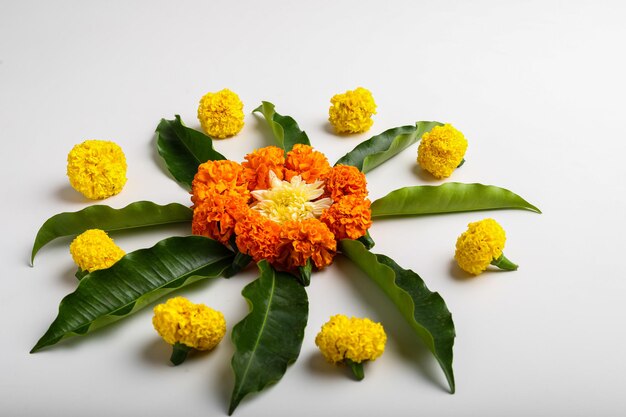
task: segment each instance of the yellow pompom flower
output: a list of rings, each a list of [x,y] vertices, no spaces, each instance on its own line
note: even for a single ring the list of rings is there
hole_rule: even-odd
[[[457,237],[455,258],[459,266],[465,271],[476,276],[487,269],[488,265],[492,264],[502,269],[511,270],[517,269],[517,266],[508,260],[503,254],[506,237],[504,229],[493,219],[486,219],[476,222],[470,223],[466,232]]]
[[[462,133],[449,124],[441,126],[437,126],[423,135],[418,150],[418,154],[417,161],[422,168],[429,172],[435,177],[440,179],[449,177],[452,173],[462,162],[468,145],[467,141]]]
[[[202,128],[208,135],[214,138],[221,139],[233,136],[240,132],[244,125],[244,121],[243,104],[237,94],[228,89],[224,89],[215,93],[209,92],[202,97],[199,103],[197,115]]]
[[[370,91],[359,86],[357,89],[344,92],[346,93],[334,95],[330,100],[332,105],[329,109],[329,120],[335,129],[337,133],[361,133],[367,131],[373,125],[372,115],[376,113],[376,104]]]
[[[183,297],[175,297],[162,304],[158,305],[154,308],[153,325],[155,329],[164,340],[173,346],[171,361],[176,365],[182,363],[190,349],[203,350],[212,350],[223,338],[226,331],[226,324],[223,314],[203,304],[195,304]]]
[[[72,187],[89,199],[103,199],[117,194],[121,191],[127,180],[126,176],[127,166],[125,156],[121,148],[115,142],[99,140],[88,140],[73,147],[67,158],[67,174]]]
[[[367,361],[372,361],[381,356],[384,351],[387,338],[382,325],[365,318],[349,318],[344,315],[335,315],[326,323],[322,327],[315,340],[316,344],[327,361],[334,364],[345,363],[350,366],[357,379],[363,379],[363,374],[362,362]]]
[[[115,244],[111,238],[103,230],[95,229],[90,229],[77,236],[70,245],[70,252],[74,261],[82,271],[92,272],[96,270],[109,268],[125,255],[125,252]]]

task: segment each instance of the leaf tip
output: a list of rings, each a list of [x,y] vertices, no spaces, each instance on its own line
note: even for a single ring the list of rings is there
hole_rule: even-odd
[[[229,406],[228,413],[229,416],[231,416],[234,412],[238,405],[241,399],[242,398],[235,398],[234,395],[231,399]]]
[[[264,107],[268,106],[269,107],[272,109],[276,108],[275,107],[273,103],[266,101],[261,101],[261,105],[260,105],[251,112],[253,113],[257,112],[259,113],[263,113],[264,109]]]
[[[37,342],[35,346],[31,349],[29,353],[32,354],[36,353],[42,349],[45,345],[41,343],[41,340]]]

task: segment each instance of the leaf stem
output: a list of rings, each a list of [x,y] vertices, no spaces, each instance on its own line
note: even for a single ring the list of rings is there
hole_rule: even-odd
[[[308,259],[306,264],[304,266],[300,266],[298,269],[298,275],[297,277],[299,282],[305,287],[310,285],[311,276],[312,270],[312,264],[310,259]]]
[[[79,267],[76,272],[75,275],[75,276],[79,281],[83,279],[85,276],[89,274],[89,271],[85,271],[83,270]]]
[[[375,245],[375,243],[371,237],[370,233],[369,235],[369,230],[367,230],[365,235],[357,239],[360,242],[369,250],[373,248]]]
[[[499,258],[495,259],[491,262],[491,264],[499,268],[504,270],[513,271],[518,269],[518,265],[514,263],[507,258],[506,258],[503,253]]]
[[[361,362],[355,362],[350,359],[346,358],[345,362],[350,368],[354,376],[357,381],[360,381],[364,379],[364,372],[363,363]]]
[[[170,359],[171,362],[176,366],[184,362],[188,354],[192,349],[188,346],[178,342],[173,345],[173,350]]]

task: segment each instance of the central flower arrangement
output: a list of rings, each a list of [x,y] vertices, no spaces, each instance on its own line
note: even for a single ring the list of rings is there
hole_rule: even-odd
[[[230,161],[209,161],[200,165],[192,183],[193,218],[192,233],[209,237],[227,245],[232,245],[233,239],[237,250],[249,256],[256,262],[266,259],[275,269],[301,276],[307,264],[320,269],[332,263],[340,239],[357,239],[365,235],[371,224],[370,202],[367,198],[365,175],[355,167],[342,165],[331,167],[324,155],[307,145],[297,144],[285,157],[282,149],[272,146],[259,149],[245,157],[246,161],[241,164]]]
[[[467,140],[449,124],[425,121],[389,129],[361,143],[331,166],[325,155],[315,149],[293,118],[278,114],[268,101],[253,111],[264,116],[277,146],[267,146],[249,153],[241,163],[229,160],[213,148],[213,139],[233,136],[243,128],[243,105],[236,94],[227,89],[203,96],[197,112],[201,127],[211,136],[185,126],[177,115],[174,120],[162,119],[157,128],[157,148],[171,176],[191,193],[192,207],[174,203],[162,206],[143,200],[118,209],[96,204],[77,212],[56,214],[43,224],[34,240],[31,261],[42,247],[58,237],[74,238],[69,250],[78,267],[78,287],[61,301],[57,317],[30,352],[35,352],[73,336],[82,335],[126,317],[170,293],[205,278],[232,277],[254,261],[260,275],[241,290],[251,311],[231,328],[230,337],[234,349],[231,364],[235,379],[228,410],[232,414],[243,398],[281,380],[289,365],[298,358],[308,320],[309,302],[306,288],[311,282],[312,271],[328,267],[338,255],[352,262],[387,295],[412,332],[421,339],[439,364],[453,393],[456,387],[452,365],[455,329],[451,314],[440,294],[430,291],[421,277],[412,270],[403,268],[386,255],[370,252],[375,243],[368,232],[373,219],[389,216],[409,216],[497,209],[540,210],[510,190],[490,185],[454,183],[407,187],[395,190],[371,203],[369,199],[365,174],[422,139],[416,161],[436,178],[446,178],[463,163]],[[191,350],[213,350],[226,333],[226,317],[209,307],[177,296],[154,308],[153,327],[173,349],[171,362],[180,365]],[[357,380],[364,377],[363,363],[375,360],[383,353],[387,337],[381,324],[337,314],[323,326],[315,341],[328,362],[349,366]],[[120,147],[110,142],[89,140],[70,151],[67,172],[72,186],[90,199],[102,199],[120,192],[126,180],[126,162]],[[511,271],[518,267],[504,256],[505,232],[494,219],[472,223],[457,241],[455,257],[460,267],[471,274],[480,274],[491,265]],[[370,92],[362,88],[333,97],[328,119],[339,134],[362,132],[370,128],[376,107]],[[105,233],[181,222],[190,223],[191,235],[164,239],[152,247],[126,253]]]

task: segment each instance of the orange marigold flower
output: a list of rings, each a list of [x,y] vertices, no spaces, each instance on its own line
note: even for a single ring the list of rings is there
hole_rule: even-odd
[[[273,146],[269,146],[257,150],[245,156],[246,162],[241,163],[244,169],[244,177],[248,184],[248,189],[252,191],[256,189],[266,189],[270,188],[269,173],[271,171],[275,173],[278,179],[283,180],[283,165],[285,164],[284,151],[280,148]]]
[[[219,161],[209,161],[200,165],[192,183],[192,201],[194,205],[194,213],[192,223],[192,234],[206,236],[219,241],[226,245],[228,244],[238,218],[242,216],[242,211],[247,211],[250,195],[244,178],[243,167],[236,162],[225,160]]]
[[[367,196],[366,180],[365,175],[357,168],[353,166],[342,165],[338,165],[332,168],[326,180],[326,194],[330,196],[333,200],[337,200],[346,195],[359,195],[363,197]]]
[[[370,201],[359,195],[347,195],[334,203],[329,209],[324,212],[320,218],[321,221],[328,226],[329,230],[334,234],[336,240],[348,238],[351,239],[357,239],[363,236],[372,224],[371,217]]]
[[[310,258],[319,270],[320,269],[330,264],[336,251],[336,241],[332,233],[325,224],[316,219],[311,218],[301,221],[291,221],[282,223],[280,233],[279,254],[274,266],[281,270],[294,271],[299,267],[305,265]]]
[[[218,161],[208,161],[200,165],[192,183],[192,202],[196,205],[201,203],[206,200],[211,198],[216,194],[229,194],[242,196],[249,200],[249,194],[245,180],[242,166],[235,162],[227,160],[222,160]]]
[[[308,183],[311,183],[319,179],[322,179],[330,172],[331,168],[325,155],[320,152],[314,150],[311,146],[300,144],[296,144],[288,154],[285,166],[285,180],[290,181],[293,176],[300,175],[302,179]]]
[[[192,184],[192,200],[194,204],[192,233],[215,239],[228,246],[236,244],[238,250],[251,256],[255,261],[266,260],[277,269],[294,273],[310,261],[318,270],[332,263],[337,247],[337,239],[348,238],[356,239],[364,235],[371,224],[370,202],[366,199],[367,193],[365,177],[358,169],[350,166],[339,166],[331,168],[325,156],[307,145],[297,144],[285,157],[282,149],[275,147],[261,148],[249,154],[241,165],[231,161],[211,161],[201,164]]]
[[[255,262],[265,259],[270,263],[274,263],[278,255],[278,249],[280,230],[280,225],[263,216],[259,212],[252,210],[248,210],[240,219],[235,226],[236,242],[238,250],[249,255],[253,258]]]
[[[195,206],[192,221],[192,234],[206,236],[219,241],[227,246],[239,219],[243,217],[249,210],[247,203],[247,198],[239,195],[223,195],[215,193],[208,199],[202,203]]]

